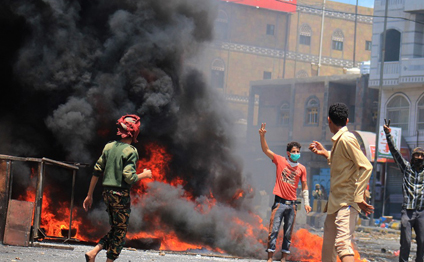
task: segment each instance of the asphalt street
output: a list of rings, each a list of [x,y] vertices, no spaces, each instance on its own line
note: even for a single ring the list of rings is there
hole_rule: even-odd
[[[70,262],[68,261],[77,262],[85,262],[84,254],[91,248],[90,246],[76,245],[53,244],[48,247],[24,247],[0,245],[0,261],[4,262],[17,261],[46,262]],[[242,259],[231,257],[202,254],[198,254],[186,252],[176,252],[154,251],[136,250],[125,247],[120,256],[116,261],[125,262],[150,261],[161,262],[205,261],[259,261],[261,260],[249,259]],[[103,250],[96,259],[96,261],[106,261],[106,254]]]
[[[75,244],[40,242],[37,247],[27,247],[0,245],[0,262],[20,261],[53,262],[85,261],[83,254],[93,247],[84,245]],[[355,234],[355,241],[356,247],[360,254],[362,259],[366,259],[366,261],[398,261],[396,253],[399,249],[399,231],[367,227],[368,228],[360,227]],[[235,257],[218,254],[212,254],[207,251],[187,252],[156,251],[150,250],[138,250],[131,248],[125,248],[121,254],[117,261],[122,262],[150,261],[161,262],[206,261],[238,261],[242,262],[253,261],[266,261],[266,253],[263,254],[263,260],[256,259]],[[106,261],[106,255],[104,250],[98,256],[97,261]],[[412,244],[411,261],[415,257],[416,244]],[[275,257],[276,261],[280,257]],[[323,232],[315,232],[319,234]]]

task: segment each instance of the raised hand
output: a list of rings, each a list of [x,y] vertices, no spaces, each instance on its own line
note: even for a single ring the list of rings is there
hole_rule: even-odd
[[[387,119],[384,119],[385,123],[385,125],[383,125],[384,132],[387,134],[391,133],[390,122],[391,121],[390,118],[387,122]]]
[[[266,128],[266,123],[262,123],[261,126],[260,130],[259,128],[259,133],[261,136],[265,135],[267,131],[266,132],[265,126]]]
[[[328,152],[321,143],[317,141],[313,141],[309,146],[309,149],[314,153],[320,155],[324,155],[326,156]]]

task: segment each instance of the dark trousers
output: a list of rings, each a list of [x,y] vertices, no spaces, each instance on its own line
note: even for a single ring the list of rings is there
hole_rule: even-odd
[[[411,244],[412,234],[412,229],[413,227],[416,234],[417,248],[416,258],[415,262],[423,262],[424,258],[424,210],[418,210],[402,209],[401,214],[401,229],[400,246],[399,262],[407,262],[409,257]]]
[[[296,205],[294,200],[290,204],[286,204],[285,201],[278,197],[276,197],[275,201],[272,207],[271,219],[270,220],[268,240],[267,252],[275,252],[277,239],[280,227],[282,222],[285,222],[283,227],[284,231],[284,236],[282,246],[282,252],[289,254],[290,252],[289,250],[291,242],[291,236],[293,229],[295,221],[296,213]]]
[[[131,212],[130,205],[130,197],[128,189],[109,189],[105,188],[102,194],[106,205],[109,218],[109,222],[111,227],[110,231],[99,241],[99,244],[103,245],[103,248],[107,250],[107,258],[114,260],[117,259],[122,250],[125,243],[124,239],[126,235],[128,227],[130,212]]]

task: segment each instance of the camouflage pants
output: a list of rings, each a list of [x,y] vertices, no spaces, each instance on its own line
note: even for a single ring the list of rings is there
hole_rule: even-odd
[[[130,211],[131,213],[130,204],[130,199],[129,190],[127,189],[111,190],[113,189],[104,189],[102,194],[107,207],[106,211],[108,212],[109,218],[109,222],[111,226],[110,230],[98,243],[104,246],[102,247],[107,250],[107,258],[114,260],[117,259],[122,250],[125,243],[124,239],[126,235],[129,221]]]

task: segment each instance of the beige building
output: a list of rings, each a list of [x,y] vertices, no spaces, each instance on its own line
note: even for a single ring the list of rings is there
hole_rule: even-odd
[[[250,81],[265,79],[298,78],[312,76],[338,75],[343,74],[343,68],[350,68],[359,63],[370,60],[372,28],[372,17],[373,9],[359,6],[355,15],[356,6],[342,3],[327,1],[325,7],[324,27],[321,46],[322,1],[308,0],[293,1],[284,7],[279,6],[282,1],[264,0],[255,3],[262,3],[264,7],[247,5],[250,1],[236,2],[229,0],[220,2],[218,16],[215,23],[215,40],[208,45],[204,53],[195,63],[205,74],[212,86],[222,91],[231,107],[240,119],[246,119],[247,113]],[[357,32],[355,38],[355,19]],[[317,64],[321,64],[320,71]]]

